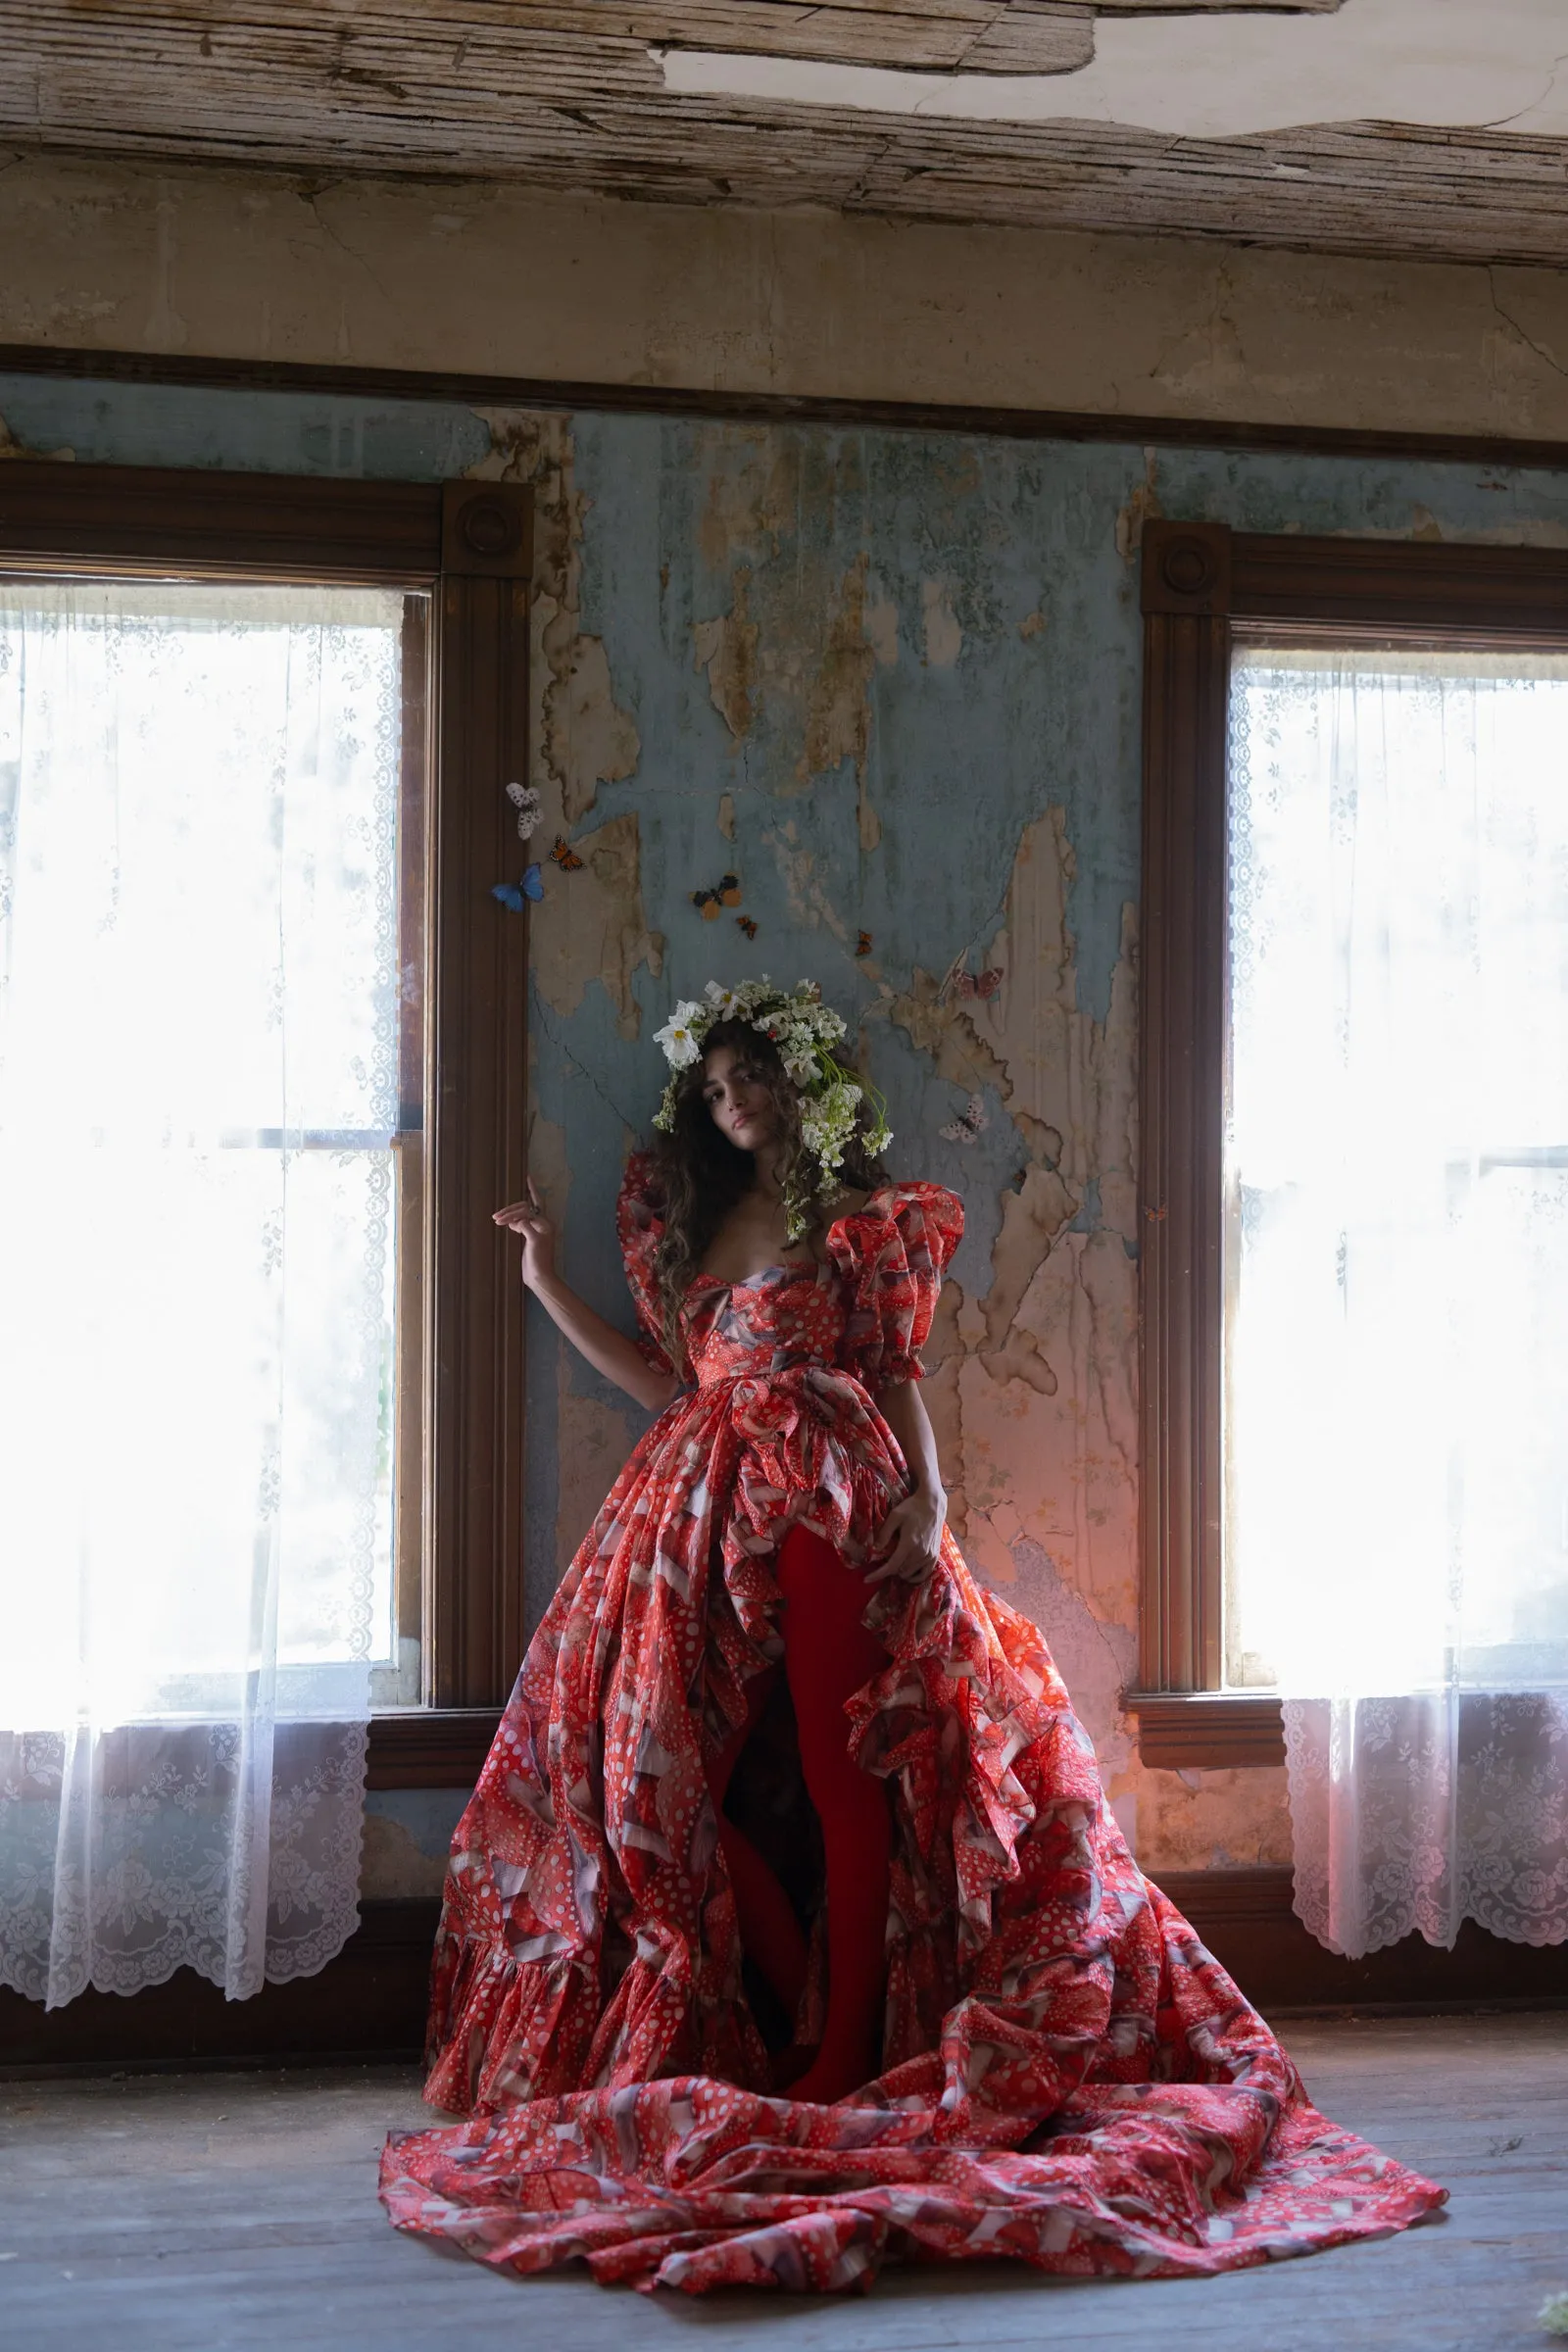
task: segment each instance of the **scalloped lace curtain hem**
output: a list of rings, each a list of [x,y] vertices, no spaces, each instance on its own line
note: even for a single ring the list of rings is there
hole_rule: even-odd
[[[252,1723],[131,1726],[97,1734],[0,1734],[0,1984],[55,2009],[88,1989],[129,1995],[189,1968],[235,1999],[325,1968],[357,1929],[368,1723]]]
[[[1568,1690],[1545,1692],[1444,1692],[1286,1700],[1283,1707],[1295,1864],[1294,1908],[1309,1931],[1335,1953],[1357,1959],[1417,1932],[1432,1945],[1451,1949],[1466,1919],[1502,1939],[1541,1946],[1568,1940]]]

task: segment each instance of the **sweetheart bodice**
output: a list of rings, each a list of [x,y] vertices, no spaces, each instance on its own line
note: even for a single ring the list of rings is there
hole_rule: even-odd
[[[805,1366],[833,1367],[838,1363],[851,1306],[842,1282],[830,1264],[779,1264],[740,1283],[726,1284],[707,1275],[697,1277],[688,1296],[685,1316],[689,1359],[700,1388],[738,1378],[771,1377]]]
[[[683,1315],[686,1362],[700,1389],[747,1378],[774,1378],[801,1370],[847,1376],[866,1396],[922,1376],[918,1351],[930,1330],[945,1265],[962,1233],[962,1210],[956,1198],[934,1184],[882,1185],[859,1208],[833,1221],[823,1233],[824,1261],[776,1265],[734,1285],[699,1274],[687,1292]],[[666,1372],[676,1370],[666,1349],[658,1255],[663,1229],[662,1203],[647,1156],[633,1154],[617,1206],[617,1229],[648,1360]]]

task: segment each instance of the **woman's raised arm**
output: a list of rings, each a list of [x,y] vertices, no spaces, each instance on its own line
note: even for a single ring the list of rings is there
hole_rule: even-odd
[[[679,1394],[682,1385],[674,1374],[651,1367],[634,1345],[582,1300],[555,1272],[555,1227],[543,1208],[530,1178],[528,1200],[495,1211],[494,1222],[518,1234],[523,1243],[521,1278],[566,1338],[596,1370],[649,1410],[660,1411]]]

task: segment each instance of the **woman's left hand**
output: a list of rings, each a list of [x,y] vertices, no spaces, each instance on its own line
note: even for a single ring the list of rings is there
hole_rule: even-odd
[[[895,1579],[920,1585],[928,1579],[938,1563],[946,1513],[946,1494],[920,1488],[894,1505],[881,1523],[872,1545],[872,1558],[878,1563],[867,1572],[866,1582],[878,1583]]]

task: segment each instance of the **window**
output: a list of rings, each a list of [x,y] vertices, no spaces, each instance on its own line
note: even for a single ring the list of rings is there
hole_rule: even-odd
[[[1394,1690],[1429,1687],[1451,1665],[1461,1683],[1503,1688],[1561,1675],[1568,1637],[1568,653],[1239,646],[1233,655],[1229,821],[1230,1085],[1225,1137],[1224,1621],[1226,1684],[1278,1686],[1334,1669],[1321,1652],[1352,1624],[1364,1669]]]
[[[418,1451],[403,1446],[412,1494],[397,1476],[399,1424],[418,1430],[421,1387],[397,1380],[399,1326],[417,1322],[424,992],[419,939],[424,858],[420,773],[402,774],[404,698],[425,709],[426,596],[383,587],[30,578],[0,579],[0,771],[6,785],[5,986],[0,1041],[0,1250],[7,1305],[0,1341],[0,1450],[6,1640],[0,1647],[0,1721],[17,1730],[70,1720],[79,1704],[107,1722],[232,1711],[234,1681],[275,1650],[280,1704],[325,1713],[334,1683],[346,1711],[419,1700]]]
[[[279,1626],[281,1653],[302,1672],[327,1677],[357,1652],[372,1674],[371,1785],[471,1779],[522,1646],[521,1298],[488,1210],[525,1183],[527,923],[489,895],[519,849],[505,784],[526,775],[529,494],[504,484],[405,485],[15,464],[0,482],[0,602],[28,646],[28,692],[58,656],[53,721],[64,744],[117,716],[119,774],[102,760],[92,811],[63,803],[27,985],[49,1000],[26,1052],[71,1071],[50,1097],[68,1131],[23,1157],[37,1213],[77,1210],[73,1260],[33,1268],[28,1301],[57,1403],[70,1348],[56,1307],[116,1317],[112,1388],[125,1398],[121,1478],[150,1524],[160,1459],[130,1434],[158,1439],[159,1406],[201,1428],[224,1421],[217,1395],[178,1375],[204,1323],[230,1333],[283,1180],[302,1253],[286,1343],[266,1375],[291,1384],[306,1446]],[[112,1135],[165,1153],[150,1194],[133,1201],[143,1246],[119,1252],[80,1173]],[[28,1472],[41,1528],[51,1480],[81,1487],[84,1415],[34,1414],[55,1433]],[[166,1699],[201,1706],[200,1608],[183,1611]],[[112,949],[106,946],[108,830],[140,864]],[[271,1005],[255,993],[257,956],[288,1004],[289,1066],[279,1077]],[[172,1135],[192,1186],[176,1212],[168,1184]],[[116,962],[112,1020],[96,1015],[108,957]],[[265,1349],[232,1353],[235,1382],[255,1377]],[[168,755],[183,743],[188,776],[169,792]],[[357,1465],[347,1482],[318,1475],[328,1454]],[[332,770],[295,793],[331,743]],[[238,752],[269,727],[264,764]]]
[[[1318,1643],[1353,1628],[1398,1690],[1447,1672],[1478,1687],[1522,1687],[1568,1656],[1568,1494],[1558,1443],[1568,1396],[1568,806],[1559,748],[1568,716],[1568,564],[1541,552],[1245,537],[1210,526],[1164,525],[1145,538],[1146,724],[1144,1100],[1144,1690],[1137,1698],[1145,1759],[1171,1763],[1261,1762],[1281,1755],[1276,1683],[1299,1678]]]

